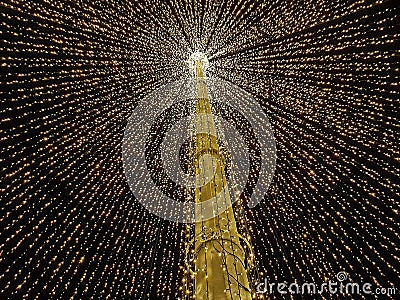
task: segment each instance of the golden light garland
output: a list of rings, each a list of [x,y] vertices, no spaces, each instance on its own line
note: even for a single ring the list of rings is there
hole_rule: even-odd
[[[253,94],[268,116],[275,133],[277,149],[276,171],[270,189],[260,204],[251,210],[244,205],[238,221],[247,225],[260,278],[273,282],[318,282],[328,280],[340,271],[347,272],[353,282],[370,282],[378,286],[396,286],[400,277],[399,196],[399,49],[399,9],[397,1],[236,1],[230,0],[180,1],[23,1],[12,0],[0,2],[0,96],[0,171],[0,299],[87,299],[176,299],[181,297],[188,226],[163,220],[149,213],[132,195],[123,172],[121,144],[127,120],[141,99],[159,87],[187,76],[186,60],[197,50],[207,53],[210,63],[208,76],[226,80]],[[320,295],[321,299],[329,299],[329,295]]]

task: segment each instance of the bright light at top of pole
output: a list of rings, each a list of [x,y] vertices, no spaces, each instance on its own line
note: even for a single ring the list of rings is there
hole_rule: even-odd
[[[209,62],[206,54],[202,52],[198,51],[192,53],[189,58],[188,63],[189,68],[192,73],[192,74],[196,75],[196,62],[201,61],[203,64],[203,72],[205,76],[206,72],[206,71],[209,66]]]

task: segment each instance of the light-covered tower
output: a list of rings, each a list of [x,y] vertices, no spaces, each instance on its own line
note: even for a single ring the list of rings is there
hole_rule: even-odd
[[[226,161],[220,150],[217,131],[212,113],[204,72],[204,61],[200,55],[194,62],[197,85],[195,128],[196,133],[195,154],[193,160],[193,166],[196,172],[196,186],[195,201],[199,204],[204,203],[204,207],[200,205],[195,213],[196,217],[193,257],[194,261],[191,268],[192,276],[194,280],[194,299],[202,300],[251,299],[252,297],[245,265],[245,253],[240,241],[241,237],[238,232],[228,187],[225,170]],[[223,210],[223,212],[210,219],[203,218],[204,210],[210,210],[210,198],[213,202],[212,208],[215,212]]]

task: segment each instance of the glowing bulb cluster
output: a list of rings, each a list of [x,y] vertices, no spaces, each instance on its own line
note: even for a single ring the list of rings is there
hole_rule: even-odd
[[[400,73],[398,65],[398,1],[262,1],[65,1],[9,1],[0,2],[1,57],[0,158],[0,298],[37,299],[45,298],[174,299],[180,297],[184,272],[186,225],[167,222],[151,214],[133,197],[125,178],[121,160],[121,144],[127,120],[142,97],[165,84],[188,76],[187,63],[188,54],[201,50],[210,62],[206,77],[225,79],[255,95],[270,119],[277,142],[278,156],[274,180],[263,202],[251,210],[246,207],[237,219],[246,226],[252,241],[260,279],[266,278],[271,282],[318,282],[330,278],[340,271],[346,271],[354,282],[370,282],[379,286],[394,286],[400,276],[398,179],[399,161],[398,134],[400,130],[398,108]]]

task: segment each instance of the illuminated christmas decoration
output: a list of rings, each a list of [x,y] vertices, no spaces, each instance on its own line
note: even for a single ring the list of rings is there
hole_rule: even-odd
[[[0,2],[1,61],[0,154],[0,299],[92,298],[97,299],[179,299],[186,290],[182,280],[187,274],[185,250],[191,225],[165,220],[146,210],[132,193],[124,172],[122,144],[128,119],[146,96],[166,85],[187,78],[187,58],[196,51],[206,53],[209,61],[208,78],[228,82],[252,94],[268,116],[276,138],[277,160],[273,180],[262,201],[251,209],[242,201],[234,205],[238,224],[246,223],[260,280],[266,279],[270,282],[323,282],[333,278],[340,270],[346,272],[352,282],[369,282],[376,286],[395,287],[400,276],[399,250],[399,151],[398,147],[399,117],[399,1],[230,1],[23,1],[11,0]],[[191,146],[181,146],[182,165]],[[332,295],[322,294],[314,298],[330,299]],[[238,216],[237,208],[244,210]]]
[[[194,123],[196,135],[192,158],[194,171],[196,175],[196,182],[195,201],[200,204],[195,213],[196,217],[195,232],[193,239],[194,247],[193,252],[188,254],[193,260],[194,268],[188,267],[194,278],[194,298],[199,299],[251,299],[252,295],[246,269],[245,258],[246,253],[241,244],[228,187],[226,170],[227,158],[220,149],[217,130],[211,106],[204,74],[204,59],[197,57],[195,61],[197,84],[196,113]],[[213,218],[205,218],[205,212],[208,209],[214,211]],[[207,205],[211,199],[213,205]]]

